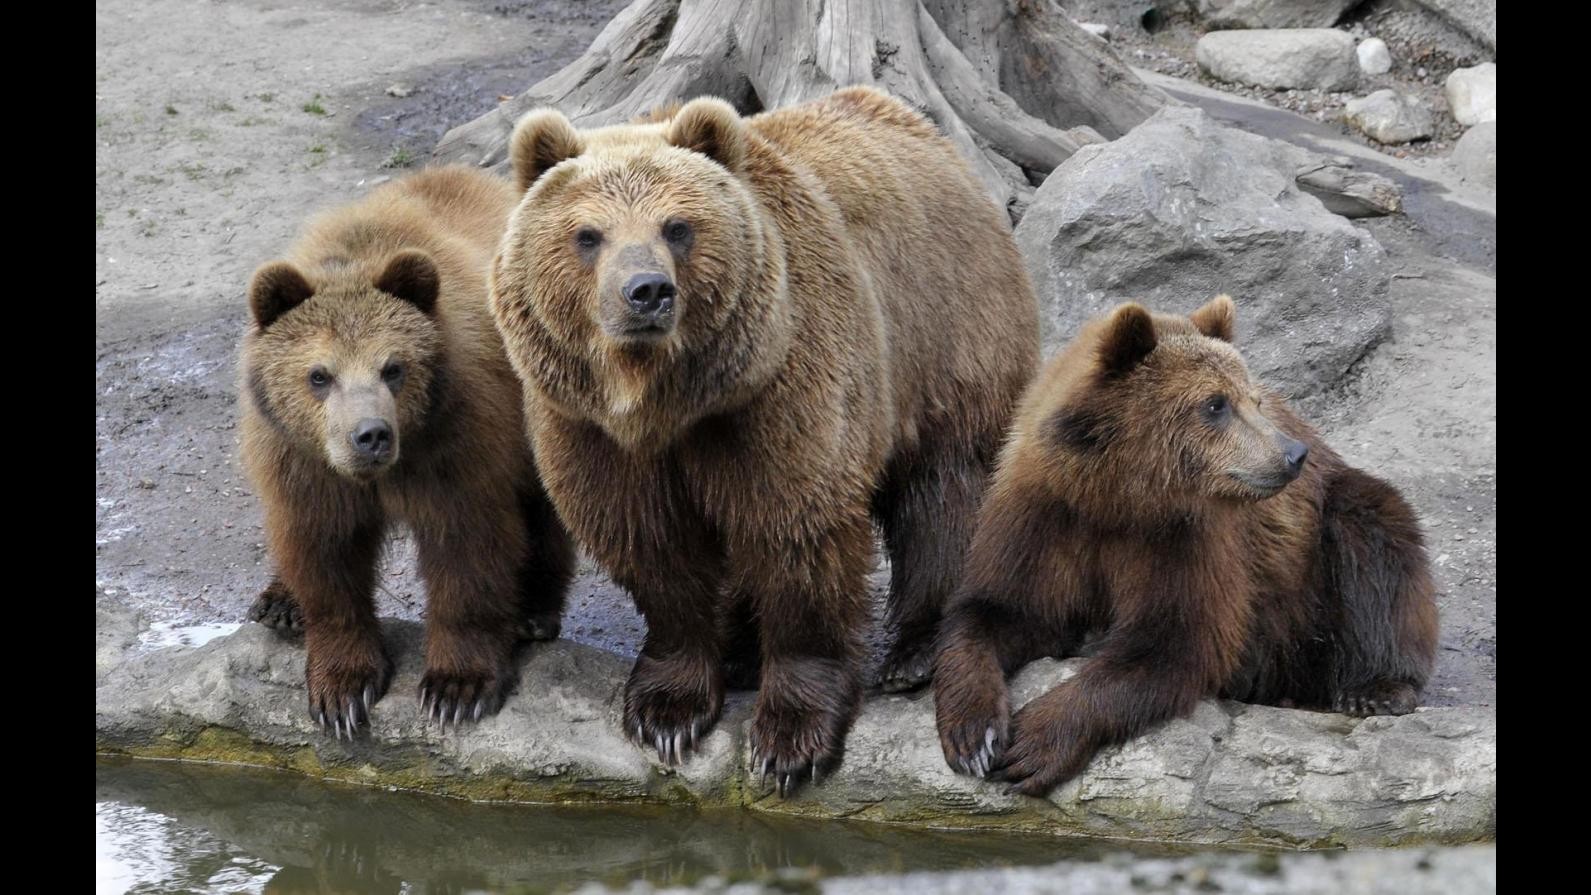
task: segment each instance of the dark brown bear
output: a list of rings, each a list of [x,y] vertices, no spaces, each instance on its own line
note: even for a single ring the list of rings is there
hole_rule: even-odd
[[[1027,393],[979,521],[963,583],[946,615],[934,678],[942,751],[953,769],[982,777],[993,769],[1022,793],[1040,795],[1081,771],[1098,749],[1130,739],[1213,696],[1366,714],[1410,713],[1431,671],[1437,639],[1437,610],[1417,516],[1391,485],[1344,464],[1277,396],[1254,384],[1233,345],[1234,304],[1223,295],[1186,318],[1152,314],[1132,303],[1086,326]],[[1074,655],[1090,634],[1099,639],[1081,673],[1010,715],[1005,677],[1035,657]]]
[[[253,321],[243,346],[243,456],[266,509],[266,532],[277,574],[250,612],[258,621],[305,629],[310,715],[339,736],[356,732],[387,688],[392,668],[378,633],[372,600],[377,561],[390,523],[406,521],[416,541],[428,596],[425,670],[420,689],[423,710],[441,721],[475,720],[500,708],[513,679],[511,652],[520,638],[556,638],[574,550],[540,486],[523,430],[522,393],[487,309],[486,275],[490,260],[518,193],[498,178],[464,168],[439,168],[412,175],[313,222],[285,259],[264,265],[254,274],[249,296]]]
[[[815,102],[743,119],[724,101],[699,98],[650,122],[579,131],[555,110],[534,111],[519,123],[511,144],[516,177],[529,192],[515,213],[493,272],[493,306],[510,355],[537,407],[529,426],[549,493],[581,545],[631,592],[648,622],[648,634],[625,691],[625,728],[667,762],[677,761],[719,717],[726,659],[762,668],[750,741],[757,769],[777,775],[780,789],[836,760],[860,699],[859,642],[869,620],[865,589],[877,519],[894,568],[889,612],[898,634],[884,672],[887,686],[908,687],[927,679],[939,613],[959,577],[974,514],[1015,403],[1037,360],[1037,306],[1003,213],[988,199],[950,143],[912,109],[875,90],[852,87]]]

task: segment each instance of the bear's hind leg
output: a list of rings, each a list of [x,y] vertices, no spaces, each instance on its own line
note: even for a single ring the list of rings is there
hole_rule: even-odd
[[[533,641],[552,641],[559,637],[568,588],[576,569],[576,552],[571,538],[544,492],[538,487],[522,496],[520,503],[528,538],[526,559],[521,565],[518,582],[524,638]]]
[[[722,622],[723,630],[720,639],[725,685],[735,690],[755,690],[759,688],[761,669],[761,646],[755,609],[750,595],[739,592],[729,592],[725,597]]]
[[[987,461],[973,447],[952,448],[944,444],[924,447],[893,459],[872,506],[892,564],[887,618],[894,640],[881,671],[881,687],[887,692],[910,691],[928,682],[933,676],[935,637],[946,602],[959,583],[989,470]]]
[[[1321,538],[1323,586],[1337,602],[1338,616],[1330,635],[1329,702],[1334,710],[1356,715],[1403,714],[1412,711],[1433,667],[1438,635],[1438,619],[1434,591],[1417,516],[1392,485],[1360,471],[1347,468],[1331,482],[1323,509]]]

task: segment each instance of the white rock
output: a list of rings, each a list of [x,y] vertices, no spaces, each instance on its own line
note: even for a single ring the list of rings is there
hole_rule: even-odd
[[[1368,136],[1384,144],[1399,144],[1432,137],[1434,125],[1430,112],[1415,100],[1387,88],[1348,102],[1345,108],[1345,117],[1349,123]]]
[[[1389,50],[1385,42],[1379,38],[1371,37],[1359,43],[1357,50],[1357,55],[1360,68],[1365,74],[1376,75],[1387,73],[1391,68],[1392,62]]]
[[[1326,28],[1306,29],[1266,29],[1209,32],[1196,44],[1196,58],[1201,68],[1213,77],[1225,81],[1281,89],[1296,88],[1332,90],[1350,90],[1356,85],[1359,75],[1354,38],[1345,32]]]
[[[1488,62],[1473,67],[1457,69],[1450,74],[1445,84],[1445,94],[1453,115],[1459,123],[1469,126],[1497,120],[1496,64]]]
[[[1109,41],[1110,37],[1110,30],[1108,25],[1096,23],[1079,23],[1081,28],[1091,34],[1103,40]]]

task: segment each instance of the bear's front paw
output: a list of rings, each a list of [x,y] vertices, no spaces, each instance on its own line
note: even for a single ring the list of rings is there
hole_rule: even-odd
[[[894,644],[882,667],[880,683],[883,690],[888,693],[905,692],[917,689],[930,681],[933,676],[934,652],[933,638],[909,638],[903,637]]]
[[[305,627],[302,612],[287,585],[274,578],[257,597],[248,611],[248,620],[266,626],[285,636],[301,635]]]
[[[1383,681],[1339,693],[1333,699],[1332,707],[1334,711],[1355,716],[1390,715],[1403,715],[1414,711],[1418,704],[1418,692],[1413,686],[1405,682],[1387,682]]]
[[[677,653],[662,659],[643,655],[638,658],[627,683],[625,694],[625,730],[644,748],[655,748],[660,761],[670,765],[678,764],[687,752],[695,749],[701,737],[707,734],[719,718],[723,705],[724,689],[719,662],[706,657]]]
[[[307,663],[308,708],[311,719],[325,730],[338,737],[351,739],[359,729],[369,725],[371,709],[386,693],[392,674],[392,666],[377,642],[374,646],[356,650],[332,650],[311,646]]]
[[[989,776],[1007,783],[1009,792],[1042,798],[1057,786],[1079,773],[1092,755],[1092,750],[1072,726],[1052,719],[1042,705],[1035,707],[1042,697],[1017,712],[1011,723],[1011,742],[998,768]]]
[[[780,798],[789,796],[804,779],[816,781],[819,774],[830,770],[840,762],[845,737],[860,705],[860,685],[845,663],[833,660],[808,659],[783,662],[765,671],[750,736],[752,771],[765,779],[774,776]]]
[[[422,717],[437,722],[445,728],[449,723],[457,725],[467,722],[476,722],[501,710],[512,688],[513,679],[508,673],[485,670],[463,670],[428,668],[422,677],[417,691]]]
[[[943,753],[947,763],[953,770],[966,775],[983,778],[1002,761],[1009,739],[1009,708],[1003,679],[996,688],[953,688],[941,685],[935,692],[938,733]]]

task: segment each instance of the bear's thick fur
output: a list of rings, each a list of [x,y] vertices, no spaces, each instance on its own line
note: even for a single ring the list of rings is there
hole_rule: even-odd
[[[513,679],[511,654],[521,637],[555,638],[574,561],[573,546],[540,486],[523,426],[522,392],[487,308],[487,268],[518,194],[505,180],[457,166],[418,172],[313,221],[285,258],[257,269],[249,290],[253,321],[242,346],[243,460],[265,506],[269,550],[278,572],[250,614],[262,622],[305,629],[310,715],[329,729],[348,736],[368,721],[370,706],[384,694],[392,671],[373,616],[376,565],[390,522],[406,521],[414,537],[428,594],[426,659],[420,697],[431,717],[454,722],[477,719],[500,708]]]
[[[1024,793],[1039,795],[1081,771],[1099,748],[1125,741],[1213,696],[1366,714],[1411,712],[1433,666],[1438,616],[1417,516],[1391,485],[1344,464],[1278,397],[1253,383],[1232,342],[1235,306],[1223,295],[1188,317],[1165,316],[1130,303],[1089,324],[1049,366],[1026,395],[982,511],[961,588],[947,611],[934,681],[942,750],[953,769],[981,776],[994,771]],[[1081,673],[1010,715],[1005,676],[1036,657],[1075,655],[1089,635],[1099,637]]]
[[[548,491],[579,542],[631,593],[648,621],[648,635],[627,687],[625,725],[636,738],[672,762],[718,719],[725,685],[724,664],[761,668],[752,742],[761,769],[778,775],[780,789],[836,759],[861,696],[860,641],[869,619],[866,597],[875,518],[883,532],[894,570],[888,611],[898,635],[885,669],[886,686],[908,687],[927,678],[939,613],[960,575],[972,521],[1016,400],[1037,363],[1037,305],[1002,211],[987,198],[950,143],[909,107],[873,89],[849,88],[817,101],[744,119],[723,101],[699,98],[644,122],[580,131],[554,110],[535,111],[518,123],[511,148],[517,180],[526,190],[493,269],[493,304],[510,355],[538,408],[528,422]]]

